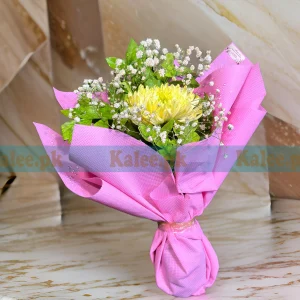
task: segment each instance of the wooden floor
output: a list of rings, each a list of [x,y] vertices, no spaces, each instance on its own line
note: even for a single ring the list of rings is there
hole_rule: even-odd
[[[153,268],[149,256],[149,249],[156,226],[152,221],[135,218],[67,193],[62,201],[61,209],[57,185],[29,186],[16,181],[0,200],[0,298],[6,296],[15,299],[135,299],[174,299],[174,297],[166,295],[156,287]],[[296,203],[292,212],[270,213],[270,199],[244,194],[223,193],[217,195],[203,216],[199,218],[202,228],[212,243],[220,259],[220,272],[215,285],[207,291],[207,295],[193,298],[202,300],[251,299],[282,299],[297,300],[300,293],[300,210]]]

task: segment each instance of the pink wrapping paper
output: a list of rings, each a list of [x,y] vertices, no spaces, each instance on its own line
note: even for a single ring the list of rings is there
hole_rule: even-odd
[[[71,145],[63,141],[61,136],[43,124],[34,124],[50,158],[53,147],[62,157],[64,168],[55,166],[60,177],[69,189],[79,195],[132,215],[149,219],[156,222],[179,223],[187,222],[200,215],[210,202],[237,158],[237,154],[232,154],[225,160],[223,147],[219,147],[220,140],[214,137],[198,142],[178,147],[177,154],[185,157],[185,165],[176,165],[174,174],[162,156],[157,159],[162,163],[144,171],[140,169],[136,171],[116,166],[109,171],[102,168],[108,157],[106,152],[116,146],[128,153],[137,149],[144,155],[149,157],[159,154],[143,143],[121,132],[104,128],[80,125],[75,126]],[[155,268],[157,286],[169,294],[182,297],[204,294],[205,289],[213,284],[217,276],[219,266],[217,255],[196,220],[191,226],[182,230],[176,230],[171,226],[159,226],[155,233],[150,252],[150,256]],[[218,87],[221,91],[221,100],[225,108],[232,111],[228,123],[234,124],[235,129],[215,133],[227,147],[234,146],[242,150],[266,113],[260,105],[265,95],[264,85],[258,65],[253,65],[247,58],[238,65],[224,50],[211,65],[211,69],[202,77],[198,79],[202,87],[195,91],[197,93],[214,91]],[[75,94],[55,91],[56,96],[62,108],[72,108],[76,103]],[[212,80],[216,83],[211,87],[207,83]]]

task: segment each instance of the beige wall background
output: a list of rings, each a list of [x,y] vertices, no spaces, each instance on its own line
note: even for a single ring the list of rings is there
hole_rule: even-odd
[[[123,56],[130,37],[139,41],[148,37],[157,38],[170,49],[176,42],[184,46],[197,45],[204,49],[211,49],[214,57],[232,41],[254,62],[260,63],[267,90],[267,96],[263,104],[269,113],[249,143],[256,145],[300,145],[299,95],[300,91],[300,62],[297,51],[300,47],[300,20],[297,13],[300,9],[300,2],[293,0],[286,1],[276,0],[156,0],[148,1],[136,0],[1,0],[0,7],[0,145],[39,145],[39,140],[32,124],[33,121],[45,123],[58,131],[61,120],[59,109],[52,92],[52,85],[62,90],[74,90],[85,78],[110,77],[104,60],[105,56]],[[300,199],[300,189],[297,184],[300,178],[298,173],[272,174],[230,173],[221,189],[261,195],[261,199],[268,199],[269,194],[276,198],[292,198]],[[53,174],[26,174],[17,174],[17,183],[32,187],[28,192],[28,199],[40,191],[44,186],[48,187],[47,197],[43,194],[44,205],[53,205],[55,216],[60,216],[60,199],[58,178]],[[14,172],[13,167],[10,173],[0,175],[0,184],[5,182],[7,177]]]

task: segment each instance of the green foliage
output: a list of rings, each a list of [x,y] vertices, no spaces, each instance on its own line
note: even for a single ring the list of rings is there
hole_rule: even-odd
[[[106,61],[110,68],[115,69],[116,67],[116,62],[117,58],[115,57],[109,57],[105,59],[107,60]]]
[[[191,82],[189,85],[189,87],[195,88],[199,87],[199,83],[196,81],[194,77],[192,77]]]
[[[171,53],[167,53],[166,56],[166,58],[162,64],[162,66],[165,70],[166,71],[165,76],[168,77],[172,77],[176,75],[176,71],[174,63],[174,55]]]
[[[90,119],[83,119],[77,124],[86,125],[91,125],[92,124],[92,120]]]
[[[94,126],[102,127],[105,128],[109,128],[109,124],[107,120],[101,120],[97,121],[95,124],[94,122]]]
[[[108,106],[100,107],[99,110],[101,118],[110,119],[112,119],[112,112],[113,108],[112,107],[107,105]]]
[[[83,109],[81,106],[78,110],[77,108],[76,114],[81,118],[90,120],[95,119],[99,119],[101,117],[99,109],[95,106],[87,106],[87,107]]]
[[[132,91],[130,85],[129,86],[128,82],[122,82],[123,87],[124,87],[128,94],[131,93],[132,93]]]
[[[73,131],[75,123],[75,121],[70,121],[65,123],[61,126],[62,134],[63,139],[68,141],[71,142],[72,138]]]
[[[61,110],[61,113],[65,116],[69,118],[70,111],[68,110],[70,109],[68,109]]]
[[[192,122],[190,125],[186,126],[184,130],[183,129],[183,134],[180,135],[182,139],[182,144],[188,144],[186,143],[196,142],[200,140],[200,136],[196,133],[198,126],[194,126],[194,128],[191,124],[195,122]],[[179,128],[174,128],[174,132],[178,134],[182,130]]]
[[[174,121],[172,118],[171,120],[170,120],[162,127],[161,131],[166,131],[168,133],[173,129]]]
[[[193,142],[197,142],[200,141],[200,136],[194,131],[191,132],[191,133],[187,135],[187,136],[184,140],[184,144]]]
[[[151,87],[158,86],[159,86],[163,83],[158,79],[156,78],[155,74],[150,67],[147,67],[146,71],[145,72],[146,81],[145,82],[145,86]]]
[[[158,151],[169,163],[172,169],[174,165],[176,158],[176,151],[178,147],[177,143],[176,145],[176,140],[173,140],[167,139],[165,143],[166,144],[163,144]]]
[[[142,137],[143,137],[147,142],[149,137],[153,137],[154,133],[153,126],[151,125],[140,124],[138,127],[138,129]]]
[[[135,138],[139,140],[141,139],[141,136],[139,132],[138,126],[134,124],[129,120],[128,119],[125,125],[127,129],[126,132],[126,133]]]
[[[128,65],[135,61],[136,59],[136,54],[138,46],[136,42],[132,39],[131,39],[128,46],[126,54],[126,62]]]

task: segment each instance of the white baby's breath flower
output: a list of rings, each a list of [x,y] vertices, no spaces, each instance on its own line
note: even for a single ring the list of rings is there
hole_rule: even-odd
[[[154,65],[154,60],[151,58],[147,58],[145,62],[145,65],[151,67],[155,66]]]
[[[73,117],[72,113],[69,113],[68,117],[71,118]]]
[[[148,49],[147,51],[146,49],[146,54],[148,57],[152,56],[152,50]]]
[[[178,139],[177,142],[179,144],[183,143],[182,142],[182,139]]]
[[[204,59],[206,62],[211,63],[212,59],[213,58],[209,55],[206,55]]]
[[[191,65],[190,68],[193,72],[195,70],[195,66],[193,65]]]
[[[79,108],[80,106],[80,104],[78,102],[75,106],[75,108]]]
[[[204,66],[201,64],[198,65],[198,70],[201,70],[199,71],[203,70]]]
[[[235,127],[231,124],[228,124],[228,128],[229,130],[233,130],[234,128]]]
[[[165,75],[165,69],[161,68],[159,71],[159,75],[162,77],[166,76]]]
[[[80,123],[80,118],[78,116],[74,118],[74,121],[78,123],[79,121]]]
[[[159,60],[157,57],[154,57],[153,61],[155,66],[158,65],[160,61]]]
[[[88,94],[87,92],[87,98],[92,99],[93,95],[93,94],[89,92]]]
[[[168,49],[167,48],[163,48],[162,51],[162,52],[165,56],[168,52]]]
[[[161,55],[160,58],[161,60],[165,60],[166,58],[166,56],[165,55]]]
[[[160,41],[158,39],[154,39],[155,48],[158,49],[160,49]]]
[[[143,54],[143,51],[139,50],[138,52],[137,50],[136,57],[138,58],[142,58]]]
[[[122,64],[123,60],[121,59],[117,59],[116,62],[116,66],[120,66]]]
[[[147,46],[151,46],[152,42],[152,39],[148,38],[146,40]]]
[[[210,86],[214,86],[214,81],[210,81],[209,84]]]
[[[118,94],[123,93],[125,91],[121,88],[120,88],[115,92]]]

